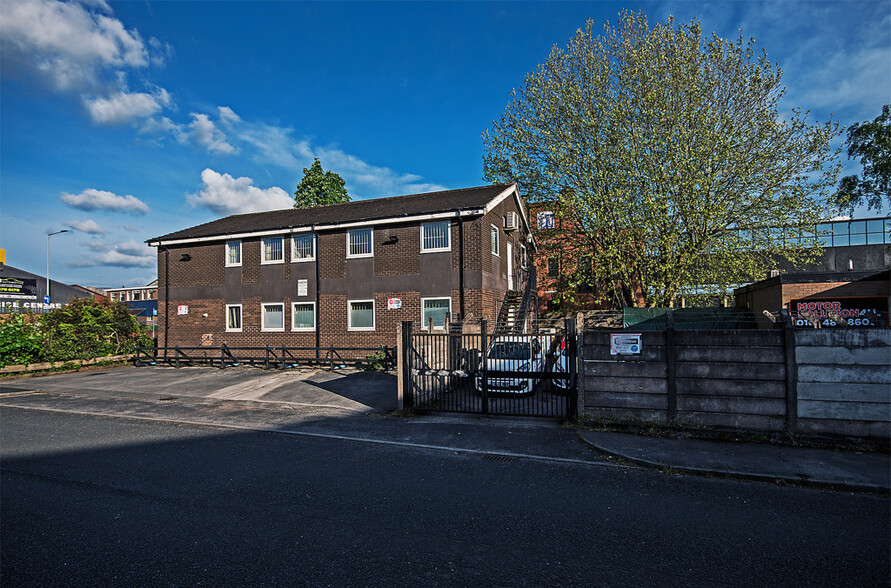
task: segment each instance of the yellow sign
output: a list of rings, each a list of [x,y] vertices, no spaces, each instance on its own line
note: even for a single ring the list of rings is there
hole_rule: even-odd
[[[6,265],[5,264],[5,249],[0,249],[0,264]]]

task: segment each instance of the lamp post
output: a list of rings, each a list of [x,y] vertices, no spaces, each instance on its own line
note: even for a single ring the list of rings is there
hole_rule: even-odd
[[[59,231],[54,232],[50,232],[46,234],[46,295],[49,300],[50,294],[50,288],[49,265],[49,237],[57,234],[69,232],[67,229],[64,229]]]

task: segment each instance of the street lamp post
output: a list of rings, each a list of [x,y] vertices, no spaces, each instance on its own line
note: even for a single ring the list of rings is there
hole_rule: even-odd
[[[46,295],[50,300],[50,288],[49,265],[49,237],[57,234],[69,232],[67,229],[65,229],[58,231],[54,232],[50,232],[46,234]]]

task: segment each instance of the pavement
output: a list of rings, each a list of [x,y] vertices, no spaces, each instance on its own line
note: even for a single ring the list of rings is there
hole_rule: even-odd
[[[261,431],[481,454],[488,459],[537,459],[578,463],[607,467],[645,467],[666,473],[720,477],[857,492],[891,494],[891,459],[887,453],[777,446],[768,444],[657,438],[627,433],[592,431],[560,426],[556,421],[539,418],[494,417],[441,413],[395,417],[395,378],[385,374],[346,372],[279,373],[248,368],[221,371],[207,368],[119,368],[115,370],[0,381],[0,406],[39,410],[196,424],[233,429]]]
[[[760,443],[658,438],[626,433],[579,430],[578,438],[599,452],[625,462],[669,472],[762,481],[766,482],[853,491],[885,493],[891,492],[891,457],[886,453],[780,446]]]

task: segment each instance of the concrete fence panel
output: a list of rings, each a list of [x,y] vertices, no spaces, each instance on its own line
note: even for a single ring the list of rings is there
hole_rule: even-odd
[[[799,430],[806,433],[833,434],[888,438],[891,434],[891,329],[823,329],[796,332],[796,356],[798,363],[798,404]]]

